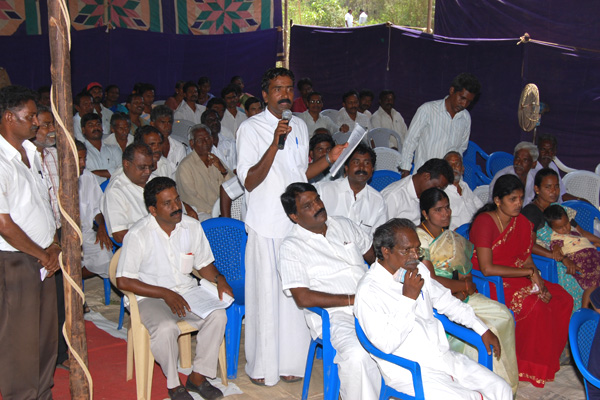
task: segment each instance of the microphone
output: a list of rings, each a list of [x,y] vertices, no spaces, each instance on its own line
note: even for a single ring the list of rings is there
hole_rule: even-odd
[[[293,115],[292,111],[288,109],[287,109],[283,111],[282,116],[282,120],[283,120],[287,121],[288,125]],[[287,135],[288,134],[279,136],[278,145],[278,149],[280,150],[284,149],[284,148]]]

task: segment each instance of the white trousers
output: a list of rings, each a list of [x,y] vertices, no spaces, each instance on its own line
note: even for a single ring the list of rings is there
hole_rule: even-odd
[[[171,389],[181,385],[177,369],[178,351],[177,340],[181,332],[177,326],[178,321],[183,320],[198,329],[196,349],[193,364],[193,371],[210,378],[216,377],[219,350],[224,334],[227,319],[225,310],[214,310],[205,320],[190,312],[186,312],[186,317],[180,318],[174,314],[164,300],[153,298],[145,298],[138,302],[141,321],[149,332],[151,349],[153,356],[167,378],[167,388]]]
[[[267,386],[277,385],[280,376],[303,376],[310,339],[310,333],[302,311],[296,305],[293,298],[284,295],[277,267],[279,249],[282,239],[264,238],[247,226],[248,236],[245,260],[246,273],[245,278],[245,351],[247,363],[245,369],[249,377],[256,379],[264,378]]]

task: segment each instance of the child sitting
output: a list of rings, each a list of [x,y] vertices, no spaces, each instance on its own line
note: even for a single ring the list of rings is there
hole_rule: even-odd
[[[584,291],[582,297],[582,308],[588,308],[590,301],[590,295],[600,284],[600,252],[596,251],[596,246],[600,245],[600,238],[595,236],[580,229],[574,229],[571,225],[566,212],[561,206],[556,204],[548,207],[544,212],[544,216],[548,224],[552,228],[551,243],[551,248],[553,249],[558,246],[564,256],[573,261],[576,266],[576,271],[573,275]]]

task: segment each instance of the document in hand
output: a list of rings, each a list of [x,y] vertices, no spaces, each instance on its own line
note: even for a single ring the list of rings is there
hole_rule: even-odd
[[[207,280],[201,279],[199,286],[192,288],[182,295],[182,296],[188,303],[193,313],[204,319],[215,310],[220,309],[224,309],[233,303],[234,298],[223,292],[223,301],[219,300],[217,287],[215,286]]]
[[[355,127],[350,136],[348,140],[348,147],[343,150],[341,154],[335,162],[330,169],[331,176],[335,176],[340,169],[344,164],[346,160],[358,145],[367,132],[365,128],[364,128],[357,123],[356,122]]]

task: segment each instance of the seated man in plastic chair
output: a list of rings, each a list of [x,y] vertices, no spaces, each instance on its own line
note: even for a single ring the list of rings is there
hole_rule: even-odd
[[[425,399],[503,399],[512,400],[512,391],[508,383],[485,367],[461,354],[451,351],[442,324],[433,314],[433,308],[453,321],[472,329],[480,335],[489,352],[491,344],[496,357],[500,356],[501,351],[498,339],[481,320],[476,317],[471,307],[452,296],[451,292],[432,279],[426,266],[418,261],[421,254],[420,242],[413,223],[406,219],[392,219],[375,230],[373,242],[377,261],[358,284],[354,312],[368,339],[380,350],[420,363]],[[409,371],[389,362],[377,360],[387,385],[401,392],[414,395],[411,375]]]
[[[450,202],[450,206],[452,210],[452,216],[449,228],[453,230],[466,223],[470,223],[475,214],[483,205],[482,201],[476,196],[465,181],[463,180],[464,168],[462,156],[457,152],[451,151],[446,154],[444,158],[450,165],[454,173],[454,180],[448,185],[444,191],[448,195]]]
[[[364,144],[360,143],[347,159],[344,166],[345,178],[332,181],[325,181],[319,182],[315,185],[330,216],[340,216],[348,218],[358,225],[370,239],[376,227],[387,221],[387,208],[382,195],[367,183],[372,177],[377,155],[372,149]]]
[[[149,213],[132,227],[125,238],[116,273],[118,288],[136,293],[141,321],[149,332],[151,351],[167,378],[167,386],[170,399],[192,400],[189,390],[199,394],[205,399],[219,399],[223,393],[209,383],[206,377],[216,377],[219,348],[224,335],[227,317],[224,309],[214,310],[204,319],[192,313],[189,305],[182,295],[199,284],[191,275],[192,269],[196,269],[204,279],[216,283],[220,299],[225,292],[233,297],[232,289],[213,264],[214,260],[209,243],[198,220],[182,215],[182,204],[173,179],[157,176],[144,187],[144,201]],[[180,333],[176,323],[182,319],[199,330],[193,368],[184,387],[180,381],[177,369],[178,351],[177,339]]]
[[[535,196],[534,189],[535,172],[539,155],[539,150],[532,142],[522,141],[517,144],[514,149],[514,160],[512,166],[508,166],[502,169],[495,174],[489,186],[489,199],[493,198],[492,192],[496,181],[501,176],[511,174],[518,176],[525,186],[525,189],[523,205],[529,204]]]
[[[374,262],[374,257],[370,239],[354,222],[342,217],[328,217],[326,210],[315,188],[311,184],[298,182],[289,185],[281,198],[284,210],[295,225],[282,243],[279,256],[279,266],[284,292],[293,297],[299,308],[318,307],[326,308],[330,315],[331,331],[331,342],[337,353],[334,361],[338,366],[340,382],[340,393],[343,399],[358,398],[365,400],[378,398],[381,381],[381,376],[376,364],[359,342],[355,332],[352,308],[357,283],[364,274],[367,268],[363,261]],[[320,316],[305,310],[305,318],[314,339],[321,336],[321,325]]]

